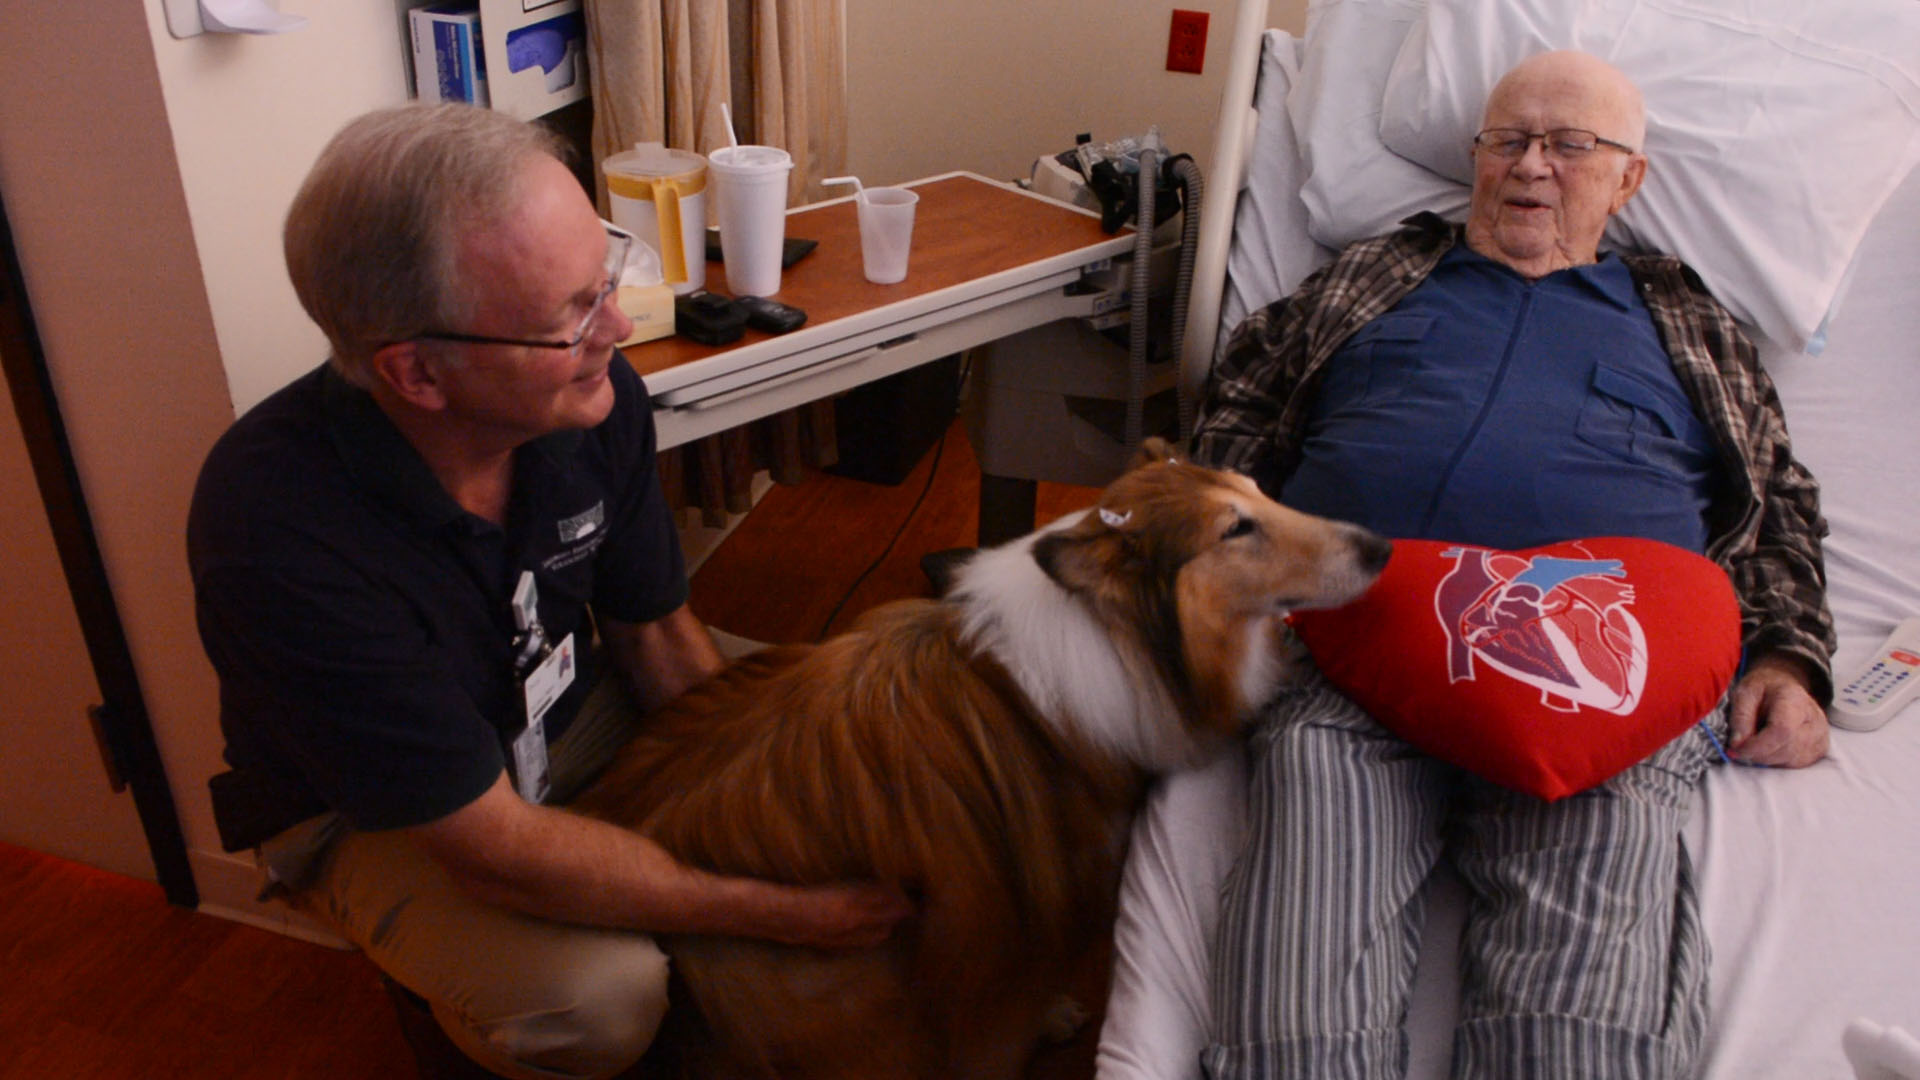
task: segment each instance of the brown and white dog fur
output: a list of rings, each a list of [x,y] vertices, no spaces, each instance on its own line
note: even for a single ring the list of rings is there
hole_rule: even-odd
[[[918,908],[881,947],[822,951],[742,939],[679,937],[664,942],[699,1019],[698,1075],[808,1077],[1017,1077],[1040,1038],[1049,1007],[1067,990],[1072,965],[1106,933],[1129,822],[1147,776],[1200,762],[1234,736],[1289,675],[1283,619],[1289,609],[1340,605],[1362,593],[1386,563],[1388,543],[1360,529],[1297,513],[1266,499],[1247,478],[1186,463],[1153,439],[1136,465],[1103,492],[1094,510],[969,560],[943,600],[905,600],[874,609],[851,631],[816,646],[777,646],[745,658],[653,717],[574,808],[645,832],[690,865],[802,884],[874,878],[903,884]]]

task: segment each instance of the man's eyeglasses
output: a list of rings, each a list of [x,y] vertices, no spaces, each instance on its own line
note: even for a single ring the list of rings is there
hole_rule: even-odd
[[[1541,140],[1543,151],[1548,157],[1564,161],[1580,160],[1602,146],[1631,154],[1636,153],[1635,149],[1622,143],[1602,138],[1592,131],[1570,128],[1556,129],[1542,133],[1506,128],[1494,128],[1481,131],[1472,140],[1477,147],[1504,158],[1516,159],[1524,156],[1535,139]]]
[[[592,303],[572,335],[565,341],[520,339],[450,332],[427,332],[416,335],[416,339],[434,340],[474,344],[490,344],[578,351],[602,308],[619,284],[634,237],[631,233],[617,226],[603,221],[608,241],[606,257],[603,267],[605,279]]]

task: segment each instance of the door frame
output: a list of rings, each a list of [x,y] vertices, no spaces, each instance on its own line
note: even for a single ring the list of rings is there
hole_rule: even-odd
[[[168,901],[187,908],[198,905],[198,896],[179,819],[118,607],[114,598],[31,309],[5,206],[4,192],[0,197],[0,359],[102,699],[88,710],[110,780],[131,790],[158,880]]]

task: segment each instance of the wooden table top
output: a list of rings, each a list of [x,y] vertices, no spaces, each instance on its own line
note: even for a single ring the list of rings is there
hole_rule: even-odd
[[[786,236],[817,240],[817,249],[783,272],[780,291],[772,298],[808,313],[808,327],[939,291],[1113,239],[1101,229],[1097,217],[977,176],[960,174],[909,184],[919,194],[907,278],[898,284],[874,285],[864,278],[855,206],[851,198],[794,209],[788,213]],[[642,377],[756,343],[770,336],[750,328],[744,337],[725,346],[706,346],[676,335],[629,346],[623,351]],[[706,289],[729,296],[723,264],[715,260],[707,264]]]

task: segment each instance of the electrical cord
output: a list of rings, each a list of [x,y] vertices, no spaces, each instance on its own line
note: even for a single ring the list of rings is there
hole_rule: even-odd
[[[950,430],[943,430],[936,445],[926,481],[914,502],[882,550],[856,578],[844,593],[821,626],[815,641],[824,641],[833,624],[859,587],[890,555],[928,496],[937,476]],[[971,364],[969,360],[963,370],[960,378],[962,386]]]
[[[1125,406],[1123,434],[1126,452],[1129,456],[1139,447],[1144,435],[1145,385],[1150,354],[1149,327],[1150,271],[1156,219],[1159,158],[1153,147],[1143,147],[1138,154],[1136,215],[1130,298],[1128,388]]]
[[[1197,405],[1185,379],[1178,374],[1184,343],[1192,280],[1197,254],[1199,227],[1205,187],[1202,172],[1188,155],[1182,154],[1171,159],[1172,172],[1184,190],[1182,239],[1174,286],[1171,339],[1176,368],[1176,398],[1177,436],[1183,444],[1192,436]]]

